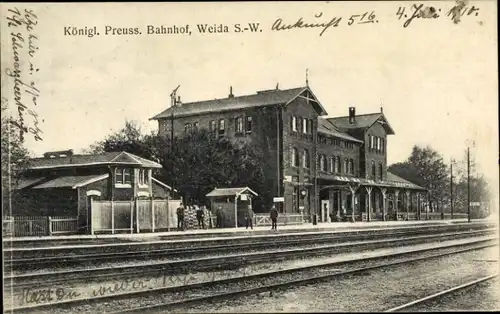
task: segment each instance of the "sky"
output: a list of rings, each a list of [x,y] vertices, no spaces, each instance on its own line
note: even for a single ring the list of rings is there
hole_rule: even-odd
[[[330,116],[348,115],[348,106],[355,106],[358,114],[379,112],[381,105],[396,134],[388,138],[388,163],[404,161],[409,155],[413,145],[429,145],[441,153],[446,162],[452,158],[461,159],[468,144],[474,142],[472,153],[478,164],[478,171],[482,171],[498,191],[498,82],[496,1],[472,1],[466,6],[478,8],[472,14],[463,16],[458,24],[445,15],[456,3],[452,1],[422,2],[439,10],[440,17],[433,19],[413,19],[408,27],[402,27],[406,18],[397,15],[398,11],[411,16],[411,6],[419,2],[356,2],[226,3],[121,3],[1,4],[2,18],[2,97],[17,116],[13,78],[5,75],[7,69],[12,69],[15,60],[11,34],[20,29],[8,26],[9,8],[34,10],[37,23],[31,31],[38,39],[32,43],[38,47],[33,57],[29,57],[27,41],[18,51],[25,81],[33,80],[40,92],[35,106],[28,98],[24,98],[38,116],[43,141],[35,141],[33,136],[26,135],[25,145],[37,156],[52,150],[73,149],[78,152],[122,127],[127,119],[139,122],[145,131],[157,130],[157,123],[148,119],[170,106],[170,91],[180,84],[179,94],[184,102],[227,97],[231,85],[235,95],[251,94],[258,90],[275,88],[277,82],[282,89],[305,86],[305,73],[308,68],[309,85]],[[306,22],[325,23],[336,17],[341,19],[337,27],[330,27],[320,36],[322,28],[304,28],[273,32],[272,25],[280,17],[283,24],[293,24],[301,17]],[[189,26],[192,35],[147,35],[147,26]],[[90,28],[95,26],[101,35],[92,37],[65,35],[65,27]],[[196,24],[228,25],[230,33],[200,34]],[[104,35],[106,25],[115,28],[139,28],[141,35]],[[259,23],[260,32],[232,32],[236,24]],[[350,16],[366,13],[365,20],[372,16],[373,23],[357,24],[359,17],[354,17],[353,25],[348,25]],[[27,74],[29,61],[40,70],[32,75]]]

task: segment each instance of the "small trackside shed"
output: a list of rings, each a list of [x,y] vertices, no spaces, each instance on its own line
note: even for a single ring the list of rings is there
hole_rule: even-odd
[[[222,227],[233,227],[244,226],[245,222],[245,214],[248,209],[248,206],[252,206],[252,198],[259,195],[247,187],[241,187],[237,188],[217,188],[206,195],[210,200],[212,214],[215,215],[219,206],[222,208]]]

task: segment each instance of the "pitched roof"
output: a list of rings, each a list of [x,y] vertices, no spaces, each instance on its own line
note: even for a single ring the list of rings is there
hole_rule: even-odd
[[[231,97],[219,99],[201,101],[184,103],[180,106],[176,106],[174,110],[174,116],[177,117],[207,113],[241,109],[255,107],[282,104],[287,104],[306,91],[310,93],[313,98],[316,98],[308,87],[300,87],[291,89],[281,90],[277,89],[264,91],[260,91],[255,94]],[[171,107],[154,116],[149,120],[156,120],[170,117],[172,112],[172,107]],[[321,114],[325,115],[326,111],[316,99]]]
[[[352,129],[367,128],[371,127],[375,123],[381,118],[383,118],[379,121],[383,121],[383,125],[386,130],[387,134],[394,134],[394,131],[387,121],[383,113],[374,113],[368,114],[356,115],[354,123],[349,123],[349,116],[327,118],[327,120],[337,126],[338,128],[346,130]]]
[[[327,120],[322,118],[318,118],[318,132],[338,138],[350,141],[361,143],[363,143],[364,142],[353,137],[342,131],[330,122]]]
[[[81,166],[104,165],[114,164],[133,165],[152,168],[161,168],[162,166],[157,163],[126,152],[107,152],[102,154],[77,154],[69,156],[52,158],[36,158],[30,159],[30,169],[42,169],[53,168],[70,167]]]
[[[70,187],[74,189],[78,187],[84,186],[88,184],[102,180],[110,176],[106,174],[104,175],[97,175],[75,176],[64,176],[58,177],[40,184],[30,187],[34,189],[57,188]]]
[[[411,182],[392,173],[388,171],[387,174],[387,181],[396,183],[403,187],[409,187],[419,189],[426,189],[418,185]]]
[[[242,187],[238,188],[223,188],[219,189],[217,188],[212,191],[205,196],[210,197],[215,197],[230,196],[234,196],[239,195],[247,191],[256,196],[257,196],[257,193],[256,193],[249,188],[247,187]]]

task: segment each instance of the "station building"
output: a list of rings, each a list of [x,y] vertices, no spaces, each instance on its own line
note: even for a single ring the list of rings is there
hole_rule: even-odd
[[[325,109],[309,86],[295,88],[263,90],[250,95],[236,96],[231,91],[226,98],[183,103],[173,97],[176,104],[150,119],[158,121],[159,135],[170,137],[173,128],[174,136],[180,136],[195,129],[206,129],[218,137],[226,137],[234,142],[250,142],[262,148],[266,155],[266,175],[272,177],[275,196],[284,198],[284,202],[277,204],[282,213],[301,213],[310,218],[316,216],[319,221],[342,220],[350,219],[361,220],[418,219],[425,208],[424,204],[427,190],[387,171],[387,136],[396,134],[383,111],[358,115],[355,107],[349,107],[346,116],[328,118]]]

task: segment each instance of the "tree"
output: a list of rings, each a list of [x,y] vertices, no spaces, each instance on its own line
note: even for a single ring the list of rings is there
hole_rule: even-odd
[[[272,194],[272,183],[269,178],[265,177],[263,165],[265,165],[264,155],[260,149],[254,145],[243,143],[233,143],[225,138],[218,138],[206,130],[202,129],[189,133],[182,137],[174,139],[172,152],[169,138],[157,137],[156,149],[164,169],[164,181],[169,182],[182,191],[188,202],[195,202],[206,203],[205,195],[215,188],[248,186],[258,193],[260,202],[268,202]]]
[[[1,165],[2,177],[2,212],[6,215],[10,214],[10,200],[12,196],[12,190],[16,187],[24,169],[28,166],[30,155],[28,151],[24,146],[16,129],[12,127],[12,118],[9,116],[7,104],[2,98],[1,109],[1,157],[2,161]]]
[[[418,146],[414,146],[411,154],[407,160],[403,162],[391,165],[388,170],[404,178],[409,181],[428,189],[430,192],[430,206],[436,206],[438,209],[442,206],[449,203],[449,174],[448,167],[443,160],[439,153],[429,146],[422,148]]]
[[[141,129],[138,123],[134,121],[126,121],[124,127],[115,133],[108,135],[105,139],[92,144],[89,149],[85,150],[86,153],[95,154],[100,154],[106,152],[118,152],[125,151],[147,159],[159,161],[153,157],[155,157],[154,150],[155,134],[143,134]]]

